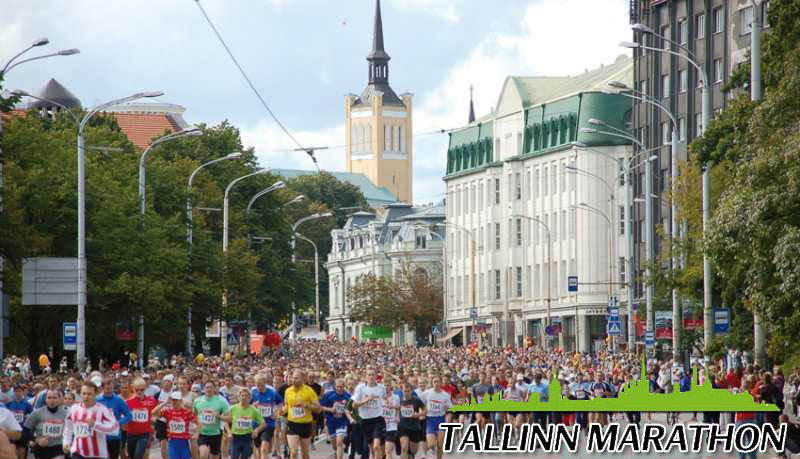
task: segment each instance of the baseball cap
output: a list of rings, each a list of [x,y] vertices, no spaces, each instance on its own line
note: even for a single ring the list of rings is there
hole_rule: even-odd
[[[180,391],[175,391],[170,394],[170,399],[175,400],[181,400],[183,399],[182,395]]]

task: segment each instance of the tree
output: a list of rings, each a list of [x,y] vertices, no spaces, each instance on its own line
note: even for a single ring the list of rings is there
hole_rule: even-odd
[[[388,276],[375,276],[372,272],[359,277],[351,288],[347,292],[347,303],[349,307],[349,320],[356,322],[362,322],[370,325],[396,329],[405,323],[403,315],[398,313],[400,293],[400,285]]]

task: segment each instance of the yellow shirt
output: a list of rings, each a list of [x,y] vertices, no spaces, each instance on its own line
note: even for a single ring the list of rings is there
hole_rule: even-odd
[[[292,385],[285,390],[285,402],[288,412],[287,421],[298,423],[312,423],[312,412],[309,405],[318,403],[318,398],[313,389],[304,384],[299,390]],[[301,402],[305,402],[305,407],[297,407]]]

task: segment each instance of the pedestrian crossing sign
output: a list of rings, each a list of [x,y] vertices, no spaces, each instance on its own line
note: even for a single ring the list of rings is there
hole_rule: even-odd
[[[610,336],[617,336],[621,335],[621,331],[620,322],[616,321],[609,321],[607,325],[607,334]]]

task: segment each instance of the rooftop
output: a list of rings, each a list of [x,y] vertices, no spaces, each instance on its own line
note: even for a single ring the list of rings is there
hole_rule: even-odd
[[[386,188],[377,186],[365,175],[360,173],[342,172],[329,172],[339,180],[354,185],[359,188],[367,200],[370,206],[375,207],[383,207],[397,202],[396,196]],[[287,179],[290,179],[306,175],[314,175],[318,171],[287,169],[272,169],[272,173],[279,175]]]

